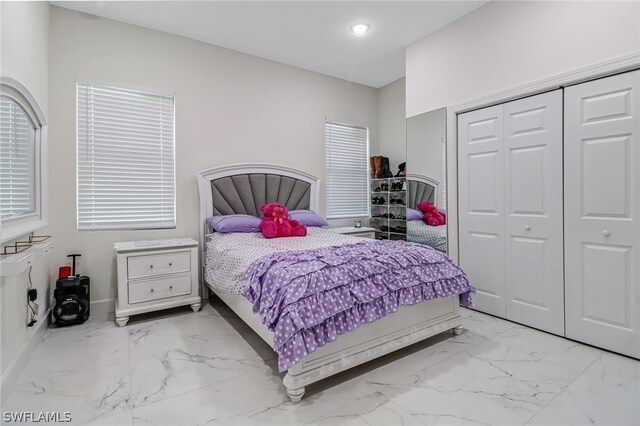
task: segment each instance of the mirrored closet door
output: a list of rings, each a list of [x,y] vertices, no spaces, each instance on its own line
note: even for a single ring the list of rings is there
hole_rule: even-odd
[[[408,118],[406,122],[407,126],[407,240],[413,242],[428,245],[442,252],[447,253],[446,193],[446,108],[443,108]]]

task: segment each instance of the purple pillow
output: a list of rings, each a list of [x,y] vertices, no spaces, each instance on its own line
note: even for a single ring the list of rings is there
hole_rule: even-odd
[[[317,227],[328,226],[328,222],[323,218],[318,215],[314,212],[309,210],[295,210],[289,212],[289,219],[293,220],[297,220],[301,224],[306,226]]]
[[[407,221],[423,220],[423,214],[419,211],[415,209],[409,208],[407,208]]]
[[[225,233],[236,232],[243,233],[260,232],[259,226],[262,219],[254,216],[242,214],[234,214],[232,215],[220,215],[207,218],[207,222],[215,231]]]

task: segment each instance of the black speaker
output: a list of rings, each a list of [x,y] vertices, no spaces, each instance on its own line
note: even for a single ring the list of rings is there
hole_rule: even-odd
[[[66,326],[84,323],[89,318],[90,312],[90,280],[88,276],[75,275],[75,269],[76,257],[81,256],[78,254],[72,254],[67,256],[73,258],[73,264],[72,275],[65,278],[61,278],[56,281],[56,286],[54,293],[55,305],[53,311],[54,322],[56,326]]]

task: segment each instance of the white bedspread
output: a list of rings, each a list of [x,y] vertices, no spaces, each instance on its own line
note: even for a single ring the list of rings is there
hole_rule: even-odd
[[[263,237],[261,233],[215,233],[209,236],[206,245],[206,259],[205,278],[208,283],[215,288],[236,294],[242,294],[243,290],[239,282],[241,276],[252,262],[266,255],[276,252],[295,250],[307,250],[324,247],[361,242],[368,240],[337,233],[329,230],[315,227],[309,227],[307,237],[298,237],[267,239]]]

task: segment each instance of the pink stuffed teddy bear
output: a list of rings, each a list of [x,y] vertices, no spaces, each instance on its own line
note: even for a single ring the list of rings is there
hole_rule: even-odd
[[[445,214],[440,212],[433,203],[425,202],[420,202],[417,206],[424,214],[423,220],[430,226],[438,226],[446,224],[446,218]]]
[[[272,238],[296,236],[306,236],[307,230],[305,226],[300,224],[298,221],[289,219],[288,216],[288,209],[277,202],[274,202],[260,206],[264,216],[264,217],[259,226],[262,233],[265,238]]]

